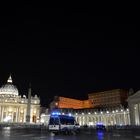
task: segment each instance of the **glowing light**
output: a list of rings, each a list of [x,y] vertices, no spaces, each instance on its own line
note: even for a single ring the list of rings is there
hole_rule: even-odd
[[[61,113],[59,112],[52,112],[52,115],[61,115]]]
[[[95,114],[97,114],[96,111]]]
[[[23,99],[21,102],[22,103],[24,103]]]
[[[11,75],[10,75],[7,81],[8,83],[12,83],[12,80]]]
[[[41,119],[40,122],[43,123],[45,122],[44,119]]]
[[[8,108],[10,109],[7,111],[12,112],[12,108]]]
[[[129,109],[126,110],[129,111]]]
[[[103,114],[103,112],[100,113]]]
[[[98,131],[97,134],[99,140],[102,140],[104,135],[105,134],[101,131]]]
[[[78,113],[75,114],[78,115]]]
[[[82,114],[83,115],[84,115],[83,111]]]
[[[69,112],[68,116],[72,116],[71,112],[70,114]]]
[[[97,125],[103,125],[103,123],[102,122],[98,122]]]
[[[109,112],[110,111],[107,111],[107,115]]]
[[[115,111],[118,112],[118,110]]]
[[[114,109],[112,112],[113,113],[115,113]]]
[[[63,116],[65,113],[62,113]]]
[[[36,110],[34,110],[34,114],[36,114]]]
[[[11,116],[8,116],[4,118],[4,122],[7,122],[11,120]]]
[[[88,112],[89,115],[92,113]]]
[[[121,112],[123,112],[123,109],[121,109]]]

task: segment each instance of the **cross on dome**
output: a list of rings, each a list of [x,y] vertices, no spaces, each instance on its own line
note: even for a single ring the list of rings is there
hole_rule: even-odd
[[[12,80],[11,75],[10,75],[7,81],[7,83],[12,83]]]

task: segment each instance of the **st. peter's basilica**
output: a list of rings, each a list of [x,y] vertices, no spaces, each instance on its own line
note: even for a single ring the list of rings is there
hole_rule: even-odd
[[[9,77],[6,84],[3,85],[0,89],[0,122],[24,122],[35,123],[39,120],[40,108],[40,100],[36,94],[33,98],[31,95],[31,87],[30,87],[28,92],[28,96],[27,98],[24,94],[23,96],[19,95],[19,92],[17,88],[13,83],[11,76],[9,76]]]

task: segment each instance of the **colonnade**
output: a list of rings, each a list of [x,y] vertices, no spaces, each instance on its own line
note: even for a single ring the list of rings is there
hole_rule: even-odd
[[[85,115],[79,114],[75,115],[76,120],[81,126],[84,125],[93,126],[100,122],[107,126],[112,125],[130,125],[130,118],[129,113],[128,111],[125,111],[116,113],[112,114],[114,113],[102,114],[83,114]]]

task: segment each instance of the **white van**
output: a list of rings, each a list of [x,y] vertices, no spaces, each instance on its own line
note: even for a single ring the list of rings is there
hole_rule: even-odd
[[[72,132],[77,132],[75,133],[79,132],[79,127],[78,129],[77,124],[74,117],[69,114],[70,115],[62,115],[59,113],[52,113],[51,117],[50,115],[49,124],[49,131],[53,132],[54,133],[63,133],[68,134]]]

